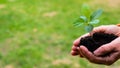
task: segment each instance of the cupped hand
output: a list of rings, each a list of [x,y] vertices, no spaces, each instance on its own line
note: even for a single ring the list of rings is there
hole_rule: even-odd
[[[80,57],[83,57],[89,60],[90,62],[100,64],[111,65],[112,64],[120,58],[120,31],[120,27],[115,25],[103,25],[105,26],[101,26],[94,28],[92,32],[91,33],[91,35],[96,32],[101,32],[105,33],[112,34],[119,36],[119,37],[114,40],[111,42],[107,44],[103,45],[96,50],[95,49],[94,53],[92,53],[89,51],[88,50],[86,47],[82,46],[78,47],[79,43],[80,43],[80,39],[83,37],[89,36],[90,34],[88,33],[80,37],[74,41],[72,48],[71,53],[73,56],[80,55]],[[108,53],[110,52],[109,56],[102,57],[102,55],[106,55],[104,54]]]

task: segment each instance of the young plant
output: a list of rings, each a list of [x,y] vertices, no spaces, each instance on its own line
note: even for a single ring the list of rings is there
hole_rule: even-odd
[[[74,25],[80,27],[84,25],[85,27],[84,26],[85,31],[91,33],[92,29],[93,31],[94,26],[92,25],[97,24],[101,21],[97,18],[99,18],[103,11],[101,10],[103,9],[99,9],[95,11],[94,11],[92,14],[90,9],[89,6],[84,4],[81,9],[81,14],[82,14],[74,23]]]

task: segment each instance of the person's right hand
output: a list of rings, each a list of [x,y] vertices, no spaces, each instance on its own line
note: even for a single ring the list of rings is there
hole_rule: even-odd
[[[80,56],[85,58],[89,60],[90,62],[100,64],[111,65],[112,64],[120,58],[120,31],[120,27],[119,27],[115,25],[109,25],[105,26],[101,26],[97,27],[93,30],[92,34],[96,32],[102,32],[110,34],[113,34],[119,36],[119,37],[114,40],[111,42],[107,44],[103,45],[96,50],[95,49],[94,54],[89,51],[88,50],[86,47],[82,46],[78,47],[78,46],[80,42],[81,37],[85,37],[90,35],[88,34],[84,35],[79,38],[78,39],[74,41],[72,49],[71,54],[75,56],[76,55],[80,55]],[[105,55],[106,53],[110,53],[110,55],[109,56],[101,57],[101,55]]]

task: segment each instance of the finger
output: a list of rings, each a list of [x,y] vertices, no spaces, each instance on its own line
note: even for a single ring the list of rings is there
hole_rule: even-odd
[[[94,54],[89,51],[88,50],[86,47],[82,46],[80,48],[82,53],[86,59],[92,63],[101,64],[105,64],[105,59],[101,58],[103,57],[98,57],[94,56]]]
[[[71,55],[73,56],[77,56],[79,53],[75,51],[71,51]]]
[[[94,59],[94,55],[89,51],[88,50],[85,46],[80,46],[80,49],[82,54],[85,58],[91,62],[95,62],[92,60]]]
[[[103,45],[96,50],[94,52],[95,55],[98,56],[103,55],[110,52],[114,51],[118,51],[119,50],[119,46],[120,42],[118,41],[120,41],[120,37],[117,38],[111,42],[107,44]]]
[[[104,57],[103,60],[105,60],[104,63],[106,65],[110,65],[117,61],[120,57],[120,53],[119,52],[115,52],[113,53],[109,56],[108,57]]]
[[[84,37],[89,36],[89,33],[85,34],[81,36],[73,42],[74,47],[75,46],[79,46],[80,42],[80,39]]]
[[[77,48],[77,46],[72,46],[72,50],[74,51],[78,51]]]
[[[96,50],[94,51],[94,55],[99,56],[100,56],[104,55],[113,51],[114,49],[113,45],[110,43],[108,44],[103,45]]]
[[[81,58],[85,58],[84,57],[79,47],[77,47],[78,53],[79,51],[79,55]]]
[[[79,38],[77,39],[73,42],[74,47],[75,46],[79,46],[80,40],[80,38]]]
[[[73,46],[72,48],[72,52],[71,53],[73,56],[80,55],[80,57],[83,57],[81,53],[80,53],[78,48],[80,47]]]
[[[101,32],[104,33],[105,32],[107,27],[105,26],[98,26],[100,27],[95,27],[92,32],[91,34],[93,34],[97,32]]]
[[[72,48],[71,55],[75,56],[79,54],[76,46],[72,46]]]
[[[120,57],[120,53],[117,52],[110,55],[111,56],[101,57],[95,57],[94,55],[93,59],[94,58],[91,62],[93,63],[106,65],[111,65],[115,62],[120,58],[119,55]]]
[[[88,59],[90,62],[98,64],[111,65],[112,64],[120,58],[120,53],[118,52],[114,53],[109,56],[105,57],[97,57],[95,56],[89,51],[88,50],[86,47],[82,46],[80,47],[82,52],[82,53],[86,59]]]
[[[119,27],[115,25],[102,25],[104,26],[95,27],[92,32],[92,34],[96,32],[101,32],[110,34],[114,34],[118,36],[120,36],[120,27]]]
[[[114,52],[116,53],[112,53],[111,55],[104,57],[98,57],[96,58],[96,62],[94,62],[94,63],[106,65],[111,65],[115,62],[120,58],[120,53],[118,52]]]

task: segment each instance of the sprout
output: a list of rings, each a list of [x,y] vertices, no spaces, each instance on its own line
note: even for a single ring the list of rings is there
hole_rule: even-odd
[[[103,11],[101,10],[103,9],[99,9],[95,11],[92,13],[91,12],[91,11],[88,5],[84,4],[81,9],[81,15],[74,23],[74,25],[80,27],[84,25],[86,26],[84,27],[86,32],[90,32],[89,33],[93,30],[94,26],[92,25],[97,24],[101,21],[97,18],[99,18]]]

